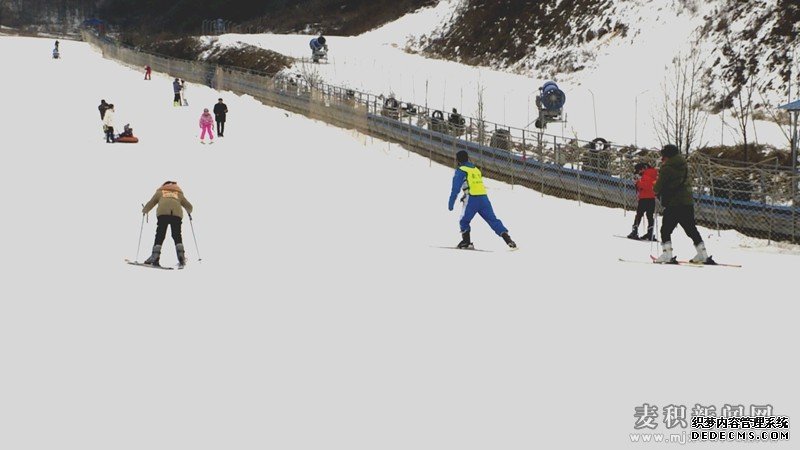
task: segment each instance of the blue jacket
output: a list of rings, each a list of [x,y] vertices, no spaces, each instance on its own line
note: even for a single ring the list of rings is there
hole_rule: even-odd
[[[452,210],[459,192],[467,188],[466,183],[466,178],[467,174],[462,170],[456,167],[452,182],[452,186],[450,196],[448,203],[448,209]],[[473,168],[476,166],[471,162],[467,162],[461,165]]]
[[[319,43],[318,38],[313,38],[310,42],[310,48],[315,51],[322,49],[324,46],[324,45]]]
[[[180,93],[181,89],[181,85],[178,81],[174,81],[173,84],[173,89],[175,94]]]

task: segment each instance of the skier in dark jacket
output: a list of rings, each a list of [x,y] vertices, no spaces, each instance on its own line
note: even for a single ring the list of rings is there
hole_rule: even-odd
[[[690,261],[696,263],[714,263],[707,254],[705,245],[696,225],[688,166],[686,160],[681,154],[677,146],[669,144],[663,147],[661,151],[662,161],[660,173],[654,187],[654,192],[659,198],[664,208],[661,236],[663,252],[655,261],[661,263],[668,263],[673,260],[671,234],[679,223],[694,243],[697,253]]]
[[[228,112],[227,106],[223,103],[223,99],[219,97],[218,102],[214,107],[213,110],[217,127],[217,133],[219,137],[223,137],[226,119],[226,115]]]
[[[182,105],[182,101],[181,96],[182,86],[178,78],[175,78],[173,85],[174,97],[173,102],[173,106],[180,106]]]
[[[464,191],[461,200],[463,207],[460,222],[460,230],[463,238],[457,247],[461,249],[469,249],[474,248],[470,238],[470,223],[475,214],[479,214],[490,226],[497,235],[502,237],[509,247],[516,248],[516,244],[510,237],[507,229],[500,220],[496,217],[487,195],[485,186],[483,185],[481,171],[473,163],[469,162],[467,152],[462,150],[456,154],[457,166],[452,183],[451,192],[448,203],[448,209],[452,212],[458,193]]]
[[[109,104],[103,99],[102,99],[99,106],[98,107],[99,113],[100,111],[101,120],[103,120],[105,116],[105,112],[110,108]]]
[[[627,237],[631,239],[652,241],[656,239],[653,235],[654,225],[655,197],[655,193],[653,187],[658,177],[658,171],[645,162],[635,164],[634,169],[636,177],[635,186],[637,190],[638,202],[636,214],[631,233]],[[644,214],[646,215],[648,224],[647,233],[639,238],[638,233],[638,227]]]

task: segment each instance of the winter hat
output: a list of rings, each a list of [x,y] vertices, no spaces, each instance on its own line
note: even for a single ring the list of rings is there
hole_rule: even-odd
[[[326,38],[323,36],[319,36],[318,41],[319,43],[324,45],[326,42]]]
[[[208,108],[204,108],[204,113],[208,113],[209,112]]]
[[[661,156],[666,158],[673,157],[677,155],[678,155],[679,151],[678,147],[672,144],[668,144],[664,146],[660,152]]]
[[[649,166],[649,164],[642,162],[635,164],[634,169],[635,172],[637,173],[648,168]]]
[[[459,164],[467,163],[468,159],[468,154],[466,151],[462,150],[456,153],[456,159]]]

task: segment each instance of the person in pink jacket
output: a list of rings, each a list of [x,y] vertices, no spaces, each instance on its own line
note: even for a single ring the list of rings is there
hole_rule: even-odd
[[[207,132],[209,136],[212,144],[214,137],[212,129],[214,123],[214,119],[207,108],[205,108],[204,111],[199,120],[199,125],[202,131],[201,134],[201,143],[205,143],[204,140]]]

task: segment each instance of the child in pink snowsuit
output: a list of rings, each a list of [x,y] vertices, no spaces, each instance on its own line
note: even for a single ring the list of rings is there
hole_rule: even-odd
[[[214,123],[214,119],[207,108],[205,108],[204,111],[199,120],[199,125],[202,130],[201,135],[201,143],[205,143],[204,140],[207,132],[212,142],[214,138],[213,134],[212,129]]]

